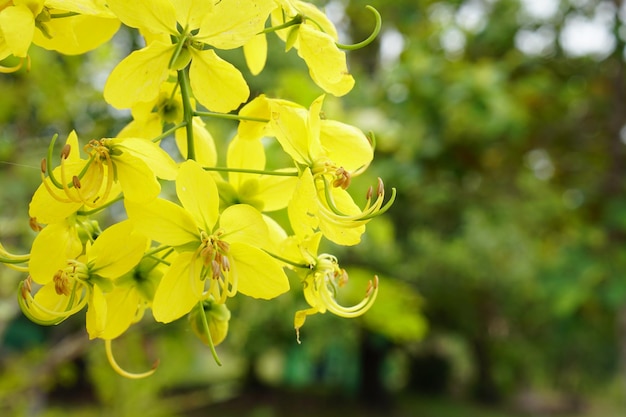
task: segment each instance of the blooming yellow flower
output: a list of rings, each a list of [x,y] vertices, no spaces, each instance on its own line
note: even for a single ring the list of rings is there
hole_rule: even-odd
[[[286,43],[287,50],[293,46],[298,51],[298,55],[307,63],[310,75],[314,82],[327,92],[336,96],[346,95],[353,87],[355,82],[348,70],[345,53],[337,47],[338,34],[333,24],[322,11],[310,3],[297,0],[278,0],[280,7],[272,12],[272,26],[278,26],[295,19],[301,19],[300,24],[277,31],[277,33]]]
[[[221,59],[210,46],[217,49],[234,49],[242,46],[263,29],[264,23],[274,6],[273,0],[234,0],[214,2],[203,0],[174,1],[166,0],[134,1],[109,0],[108,5],[124,24],[157,36],[144,48],[134,52],[123,60],[112,72],[105,86],[104,95],[107,102],[118,108],[128,108],[137,102],[152,101],[159,93],[160,85],[167,79],[170,70],[180,70],[190,64],[189,77],[194,96],[204,106],[212,111],[227,112],[236,108],[249,97],[249,89],[241,73],[231,64]]]
[[[391,203],[383,207],[384,189],[380,180],[376,192],[376,199],[372,202],[373,190],[368,191],[366,206],[362,209],[355,204],[351,196],[346,190],[350,184],[351,178],[365,170],[373,158],[373,148],[365,135],[355,127],[335,121],[321,118],[321,108],[324,95],[313,102],[309,110],[291,105],[285,105],[279,101],[270,101],[271,116],[270,120],[271,130],[285,151],[291,156],[301,172],[300,179],[288,208],[290,222],[295,233],[304,236],[310,235],[316,230],[321,230],[327,238],[336,243],[344,245],[353,245],[358,243],[368,221],[385,211]]]
[[[138,322],[143,316],[145,311],[151,304],[157,286],[164,272],[165,265],[158,260],[148,257],[144,257],[137,266],[114,281],[114,287],[111,291],[104,294],[106,305],[106,316],[104,320],[104,325],[97,337],[108,340],[115,339],[123,333],[134,323]],[[90,316],[95,320],[95,316]]]
[[[0,6],[0,57],[6,57],[8,52],[17,57],[26,57],[30,44],[34,43],[44,48],[58,51],[65,54],[79,54],[93,49],[110,39],[119,27],[120,23],[110,11],[102,3],[88,0],[11,0]]]
[[[110,291],[113,287],[112,281],[125,274],[135,267],[143,257],[148,241],[145,236],[134,231],[129,220],[108,227],[93,243],[87,241],[84,254],[74,257],[63,256],[62,251],[55,253],[59,257],[35,257],[30,260],[30,277],[23,286],[19,299],[21,308],[27,316],[38,322],[56,324],[88,305],[86,325],[90,338],[99,337],[107,326],[107,301],[104,295],[104,291]],[[50,233],[44,241],[52,250],[56,244],[65,248],[68,244],[67,237]],[[31,279],[42,286],[33,297],[31,294]]]
[[[72,131],[62,151],[60,167],[49,171],[45,163],[42,167],[42,185],[35,193],[31,202],[29,215],[44,223],[54,222],[41,220],[47,217],[57,220],[71,214],[84,205],[91,208],[98,207],[115,195],[116,189],[115,185],[119,182],[125,198],[145,203],[155,198],[160,191],[160,185],[156,178],[173,179],[176,175],[177,169],[176,165],[169,155],[149,140],[137,138],[107,138],[91,141],[84,147],[90,159],[80,158],[76,133]],[[51,198],[62,204],[53,206],[57,211],[49,214]],[[51,175],[43,177],[47,171]]]
[[[353,318],[362,315],[374,304],[378,291],[378,277],[370,281],[366,290],[364,299],[359,303],[353,306],[347,307],[340,305],[335,298],[339,288],[346,284],[348,280],[348,274],[344,269],[340,268],[336,257],[329,254],[318,254],[318,248],[322,237],[321,233],[317,233],[305,240],[298,237],[292,237],[285,243],[284,256],[293,259],[301,259],[302,263],[309,266],[308,270],[298,271],[302,277],[303,291],[305,299],[311,308],[296,311],[294,319],[294,326],[296,330],[299,343],[299,330],[304,324],[307,316],[328,311],[338,316],[346,318]]]
[[[297,178],[288,174],[295,174],[295,169],[290,169],[277,171],[277,175],[242,172],[237,172],[238,169],[261,171],[265,169],[266,160],[265,149],[261,141],[257,140],[244,140],[234,137],[229,144],[227,154],[227,167],[234,170],[228,173],[228,182],[218,182],[220,197],[225,207],[236,204],[248,204],[263,212],[269,212],[279,210],[286,207],[293,193],[297,182]]]
[[[168,127],[172,124],[180,124],[183,120],[183,105],[180,91],[177,84],[172,82],[166,82],[161,85],[160,94],[152,101],[135,103],[131,110],[133,120],[119,132],[118,137],[129,137],[156,138],[162,134],[164,127]],[[192,121],[195,153],[195,160],[205,167],[215,166],[217,159],[217,152],[214,140],[200,117],[193,117]],[[175,134],[176,143],[183,159],[187,159],[187,132],[185,127],[177,128]],[[193,101],[191,107],[195,107]]]
[[[289,289],[289,283],[281,266],[261,248],[268,239],[268,229],[260,213],[250,205],[240,204],[229,207],[219,215],[219,197],[217,187],[211,175],[202,169],[197,162],[190,160],[181,164],[176,183],[176,193],[183,207],[166,200],[157,199],[147,206],[125,200],[128,216],[137,228],[157,242],[174,247],[178,252],[157,288],[152,305],[153,314],[156,320],[165,323],[173,321],[186,314],[200,301],[213,297],[219,303],[223,303],[228,296],[233,296],[238,292],[252,297],[266,299],[274,298]]]

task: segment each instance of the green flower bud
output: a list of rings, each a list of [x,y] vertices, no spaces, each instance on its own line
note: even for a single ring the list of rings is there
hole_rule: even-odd
[[[207,336],[203,322],[204,321],[199,309],[193,309],[188,316],[191,327],[193,331],[200,339],[204,344],[216,346],[222,342],[227,337],[229,322],[231,315],[230,311],[225,304],[219,304],[211,299],[203,302],[203,312],[207,322],[211,340]]]

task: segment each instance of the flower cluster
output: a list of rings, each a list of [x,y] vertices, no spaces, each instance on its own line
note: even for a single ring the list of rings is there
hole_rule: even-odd
[[[14,255],[0,245],[0,262],[25,273],[17,295],[22,310],[33,322],[53,326],[86,308],[86,328],[90,338],[105,339],[110,362],[117,371],[132,378],[151,374],[128,374],[115,363],[109,344],[149,313],[157,322],[169,323],[187,315],[192,330],[212,349],[226,337],[230,316],[227,301],[238,294],[270,300],[290,290],[287,268],[299,274],[308,308],[295,312],[294,324],[298,336],[307,316],[328,311],[343,317],[355,317],[365,312],[377,297],[378,279],[372,279],[361,303],[350,307],[341,306],[334,297],[348,277],[333,254],[317,254],[322,237],[340,245],[358,245],[369,221],[388,210],[396,192],[386,199],[382,180],[368,190],[363,205],[357,204],[348,190],[352,178],[366,170],[374,157],[373,141],[356,127],[326,117],[322,110],[325,92],[339,97],[351,91],[355,82],[348,70],[345,51],[356,46],[339,44],[336,29],[320,9],[298,0],[27,0],[0,0],[0,58],[19,57],[20,65],[0,68],[4,73],[19,70],[32,44],[66,54],[80,54],[107,42],[122,24],[140,31],[146,46],[129,54],[112,70],[104,88],[104,100],[113,107],[131,110],[133,120],[114,137],[80,141],[75,131],[69,133],[59,152],[55,135],[41,164],[41,183],[29,204],[30,226],[37,232],[28,255]],[[248,84],[238,68],[219,56],[220,51],[242,47],[251,74],[259,74],[266,62],[268,35],[274,32],[288,50],[294,48],[307,65],[312,80],[324,91],[309,107],[263,94],[251,99]],[[204,120],[215,116],[238,120],[237,132],[228,143],[226,162],[219,166],[216,146]],[[272,171],[266,168],[265,143],[274,139],[293,163]],[[160,144],[170,138],[176,142],[178,154],[167,153]],[[372,7],[377,25],[373,35],[356,48],[366,44],[380,31],[380,15]],[[289,224],[280,224],[273,214],[286,209]],[[162,191],[161,185],[171,181],[175,196]],[[116,213],[102,214],[114,206]]]

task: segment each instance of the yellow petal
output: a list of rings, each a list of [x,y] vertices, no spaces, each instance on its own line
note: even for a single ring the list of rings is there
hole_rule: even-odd
[[[217,152],[214,140],[211,134],[206,128],[204,123],[201,118],[195,116],[192,120],[194,136],[195,156],[195,160],[201,165],[205,167],[214,167],[217,162]],[[184,159],[188,159],[187,146],[187,136],[185,128],[181,128],[176,131],[175,136],[176,143],[181,154]]]
[[[157,33],[161,32],[176,35],[176,12],[170,0],[135,0],[131,1],[123,0],[107,0],[107,4],[116,16],[126,25],[132,27]]]
[[[320,141],[329,158],[337,165],[342,167],[349,171],[353,171],[368,165],[373,160],[373,149],[372,145],[362,131],[353,126],[331,120],[321,120],[321,128]]]
[[[106,5],[104,0],[45,0],[45,4],[48,8],[68,11],[86,15],[114,18],[116,17]]]
[[[242,75],[236,67],[218,57],[213,50],[208,50],[200,51],[192,50],[193,57],[190,68],[190,82],[193,93],[199,103],[212,111],[225,113],[235,109],[242,103],[248,99],[250,91],[246,82]]]
[[[147,205],[139,204],[129,201],[125,201],[125,206],[128,216],[135,226],[137,230],[156,241],[160,243],[172,246],[183,246],[190,243],[196,242],[200,244],[198,228],[192,216],[185,210],[181,207],[169,201],[158,198]]]
[[[293,195],[293,197],[288,206],[288,214],[290,223],[295,234],[303,237],[313,234],[313,231],[317,229],[319,222],[317,217],[318,209],[316,202],[317,197],[312,175],[309,169],[306,169],[301,175]]]
[[[282,103],[271,101],[271,128],[276,137],[283,149],[293,158],[295,162],[306,165],[312,165],[313,161],[309,153],[309,130],[307,124],[307,114],[306,109],[298,107],[282,105]]]
[[[127,138],[123,139],[113,139],[112,142],[114,147],[135,157],[146,163],[150,170],[159,178],[170,180],[174,180],[178,173],[178,169],[175,163],[168,153],[163,150],[156,144],[149,140],[141,138]]]
[[[224,239],[230,243],[235,242],[240,242],[259,247],[266,247],[269,243],[269,236],[267,227],[260,212],[247,204],[238,204],[226,208],[220,217],[220,228],[225,231]]]
[[[153,314],[155,319],[160,322],[167,323],[171,322],[187,314],[202,299],[203,283],[199,277],[202,266],[202,261],[200,257],[194,257],[194,252],[185,252],[178,255],[173,261],[169,269],[163,277],[156,291],[152,305]]]
[[[29,206],[29,216],[36,219],[38,223],[47,224],[57,223],[62,221],[76,212],[83,204],[79,202],[74,202],[66,203],[52,197],[45,186],[41,184],[34,193]],[[62,190],[58,190],[47,177],[45,180],[48,187],[62,194]],[[55,175],[59,175],[60,169],[53,171]]]
[[[101,234],[97,238],[87,253],[89,263],[93,265],[90,269],[90,272],[105,278],[117,278],[125,274],[138,264],[143,256],[148,244],[148,240],[146,236],[134,230],[131,221],[123,221],[109,227]]]
[[[263,203],[263,211],[268,212],[283,209],[287,206],[292,197],[298,182],[298,177],[291,177],[267,175],[264,175],[258,178],[258,191],[255,197]]]
[[[269,100],[267,99],[265,95],[261,94],[248,103],[240,110],[239,115],[247,117],[253,117],[267,120],[268,122],[262,122],[245,120],[241,120],[238,127],[238,136],[243,140],[256,140],[266,136],[266,131],[268,128],[268,123],[271,116]]]
[[[117,177],[122,188],[125,199],[144,204],[148,203],[157,197],[161,189],[160,185],[153,172],[144,161],[126,152],[121,154],[114,156],[114,160]]]
[[[265,23],[269,14],[275,7],[273,0],[231,0],[216,2],[212,13],[208,14],[201,24],[200,30],[197,39],[202,41],[219,49],[232,49],[242,46],[264,29]]]
[[[176,45],[169,45],[155,41],[144,48],[130,54],[115,67],[109,76],[104,88],[104,98],[108,103],[117,108],[131,108],[134,103],[154,100],[159,94],[161,83],[165,81],[170,73],[168,67],[170,58]]]
[[[9,6],[0,12],[0,27],[6,43],[11,52],[17,57],[25,57],[32,41],[35,30],[35,17],[30,9],[25,5],[18,5],[16,6]]]
[[[267,57],[267,39],[265,33],[259,33],[250,39],[247,43],[243,45],[243,50],[246,63],[250,71],[254,75],[258,75],[263,69],[265,65]]]
[[[81,252],[83,248],[75,228],[66,221],[58,223],[51,224],[44,228],[35,238],[32,245],[31,254],[29,265],[29,272],[31,276],[36,283],[44,285],[52,280],[55,273],[67,265],[67,260],[76,258]]]
[[[335,41],[331,36],[313,28],[308,25],[301,25],[299,32],[299,41],[298,55],[302,57],[309,68],[312,79],[324,90],[336,96],[341,96],[346,94],[354,87],[354,80],[348,71],[345,53],[336,46]]]
[[[177,0],[173,2],[176,12],[176,19],[183,27],[187,26],[190,30],[197,29],[200,25],[201,21],[209,14],[213,13],[213,2],[204,0]]]
[[[136,119],[132,121],[121,130],[117,135],[118,138],[141,138],[152,139],[157,137],[162,133],[163,127],[161,119],[157,113],[151,113],[149,117],[142,119]]]
[[[176,193],[183,206],[190,214],[194,219],[197,225],[202,228],[205,232],[210,233],[217,222],[219,206],[219,196],[217,187],[211,175],[207,172],[196,162],[192,160],[188,160],[181,164],[180,168],[180,172],[176,182]]]
[[[91,292],[86,317],[86,326],[90,339],[93,339],[101,335],[105,328],[107,313],[107,305],[106,300],[102,291],[97,285],[94,285]]]
[[[228,273],[230,280],[237,281],[237,290],[243,294],[251,297],[263,299],[272,299],[288,291],[289,289],[289,281],[284,271],[281,266],[275,259],[259,248],[242,243],[233,243],[230,247],[229,252],[232,259],[231,269]]]
[[[116,338],[126,331],[133,322],[135,318],[141,301],[138,293],[134,286],[125,286],[123,287],[117,287],[109,293],[105,294],[105,298],[107,307],[104,327],[98,336],[103,339],[112,339]]]
[[[263,170],[265,167],[265,152],[263,144],[257,140],[242,140],[235,136],[229,144],[227,152],[227,166],[230,168],[241,168],[257,170]],[[237,191],[246,180],[259,178],[259,174],[230,172],[228,175],[230,184],[231,183]]]
[[[53,19],[45,23],[46,30],[51,37],[46,36],[40,31],[35,31],[33,38],[33,43],[45,49],[54,50],[67,55],[78,55],[94,49],[106,42],[110,40],[120,27],[120,23],[118,19],[83,15],[78,15],[60,19]]]

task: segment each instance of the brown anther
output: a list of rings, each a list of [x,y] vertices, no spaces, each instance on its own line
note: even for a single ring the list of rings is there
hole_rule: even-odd
[[[77,189],[80,189],[81,187],[80,178],[79,180],[78,176],[73,176],[72,179],[73,186]]]
[[[26,300],[31,292],[32,288],[32,279],[30,275],[23,281],[23,284],[21,288],[21,295],[22,299]]]
[[[44,175],[47,171],[47,162],[46,158],[42,158],[40,166],[41,171]]]
[[[211,263],[212,271],[212,278],[214,279],[218,279],[220,276],[221,272],[219,263],[215,260],[214,259]]]
[[[341,287],[347,283],[349,279],[349,277],[345,269],[342,268],[340,271],[342,271],[337,275],[339,275],[338,284]]]
[[[202,257],[204,266],[208,266],[211,261],[213,260],[214,256],[214,251],[212,246],[206,246],[201,250],[200,255]]]
[[[335,172],[336,179],[333,182],[333,186],[336,187],[340,187],[345,190],[348,188],[351,182],[351,174],[342,167],[339,167]]]
[[[71,151],[71,147],[69,144],[65,144],[62,149],[61,154],[62,159],[66,159],[68,158]]]
[[[383,181],[379,176],[378,181],[377,195],[378,194],[380,196],[384,194],[384,185]]]
[[[221,260],[221,266],[223,271],[230,271],[230,264],[228,258],[224,255],[222,255]]]
[[[70,295],[69,280],[66,273],[62,270],[60,270],[53,276],[53,281],[55,285],[55,292],[59,295],[63,295],[68,296]]]
[[[371,200],[373,193],[373,188],[374,187],[370,186],[367,191],[366,195],[366,199],[369,200]]]
[[[37,221],[36,217],[30,217],[29,220],[29,225],[32,230],[36,232],[38,232],[42,230],[43,228]]]
[[[224,253],[228,253],[230,246],[228,242],[221,240],[217,240],[216,243],[219,249]]]

